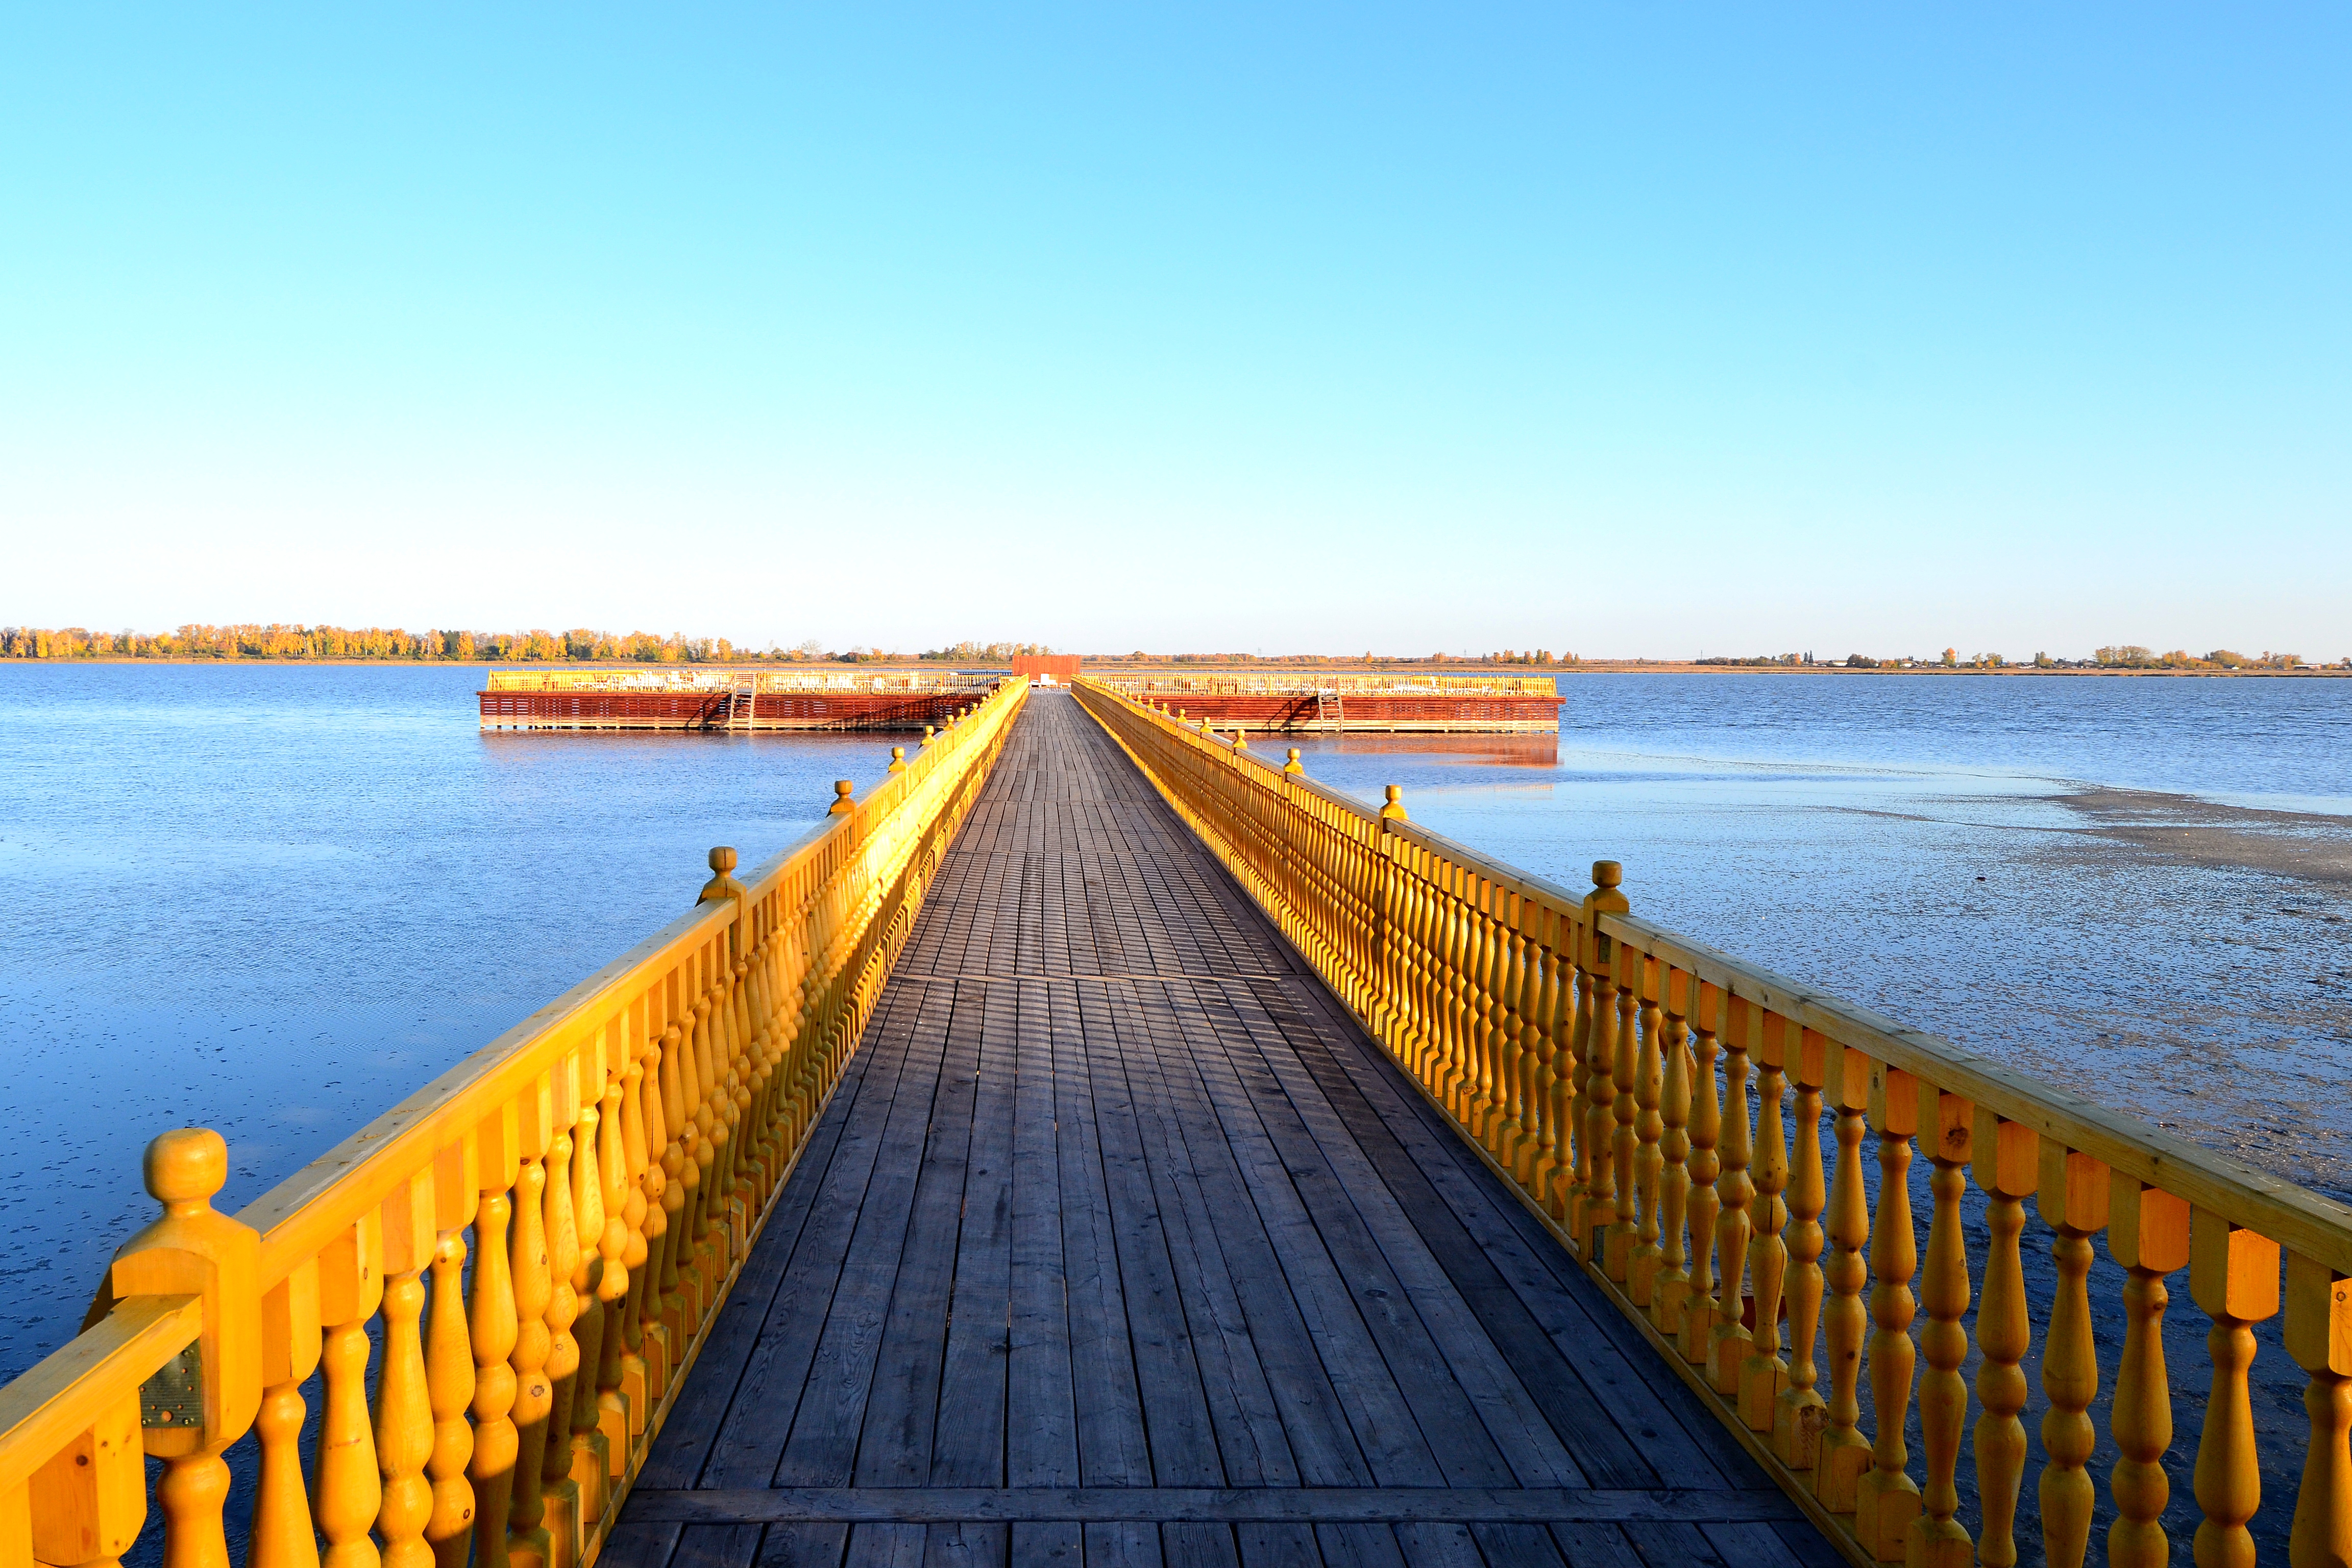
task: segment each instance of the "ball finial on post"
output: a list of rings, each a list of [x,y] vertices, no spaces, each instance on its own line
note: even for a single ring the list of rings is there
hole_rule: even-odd
[[[923,731],[923,739],[921,744],[927,747],[934,742],[937,733],[936,727],[931,725],[926,725]]]
[[[1407,813],[1402,803],[1402,786],[1392,784],[1385,786],[1385,805],[1381,808],[1380,816],[1384,820],[1409,821]]]
[[[209,1208],[209,1199],[225,1185],[227,1173],[226,1146],[223,1136],[211,1129],[184,1128],[167,1131],[150,1142],[142,1158],[142,1177],[146,1190],[172,1215],[200,1213]]]
[[[1623,879],[1622,863],[1612,860],[1598,860],[1593,863],[1591,879],[1596,888],[1606,889],[1619,887]]]
[[[1304,770],[1301,759],[1301,749],[1294,746],[1287,749],[1287,756],[1284,770],[1286,773],[1303,775]]]
[[[856,804],[853,800],[854,782],[850,780],[835,780],[834,786],[836,797],[830,805],[828,815],[846,815],[854,811]]]
[[[893,773],[904,772],[906,767],[906,748],[902,746],[894,746],[891,751],[892,761],[887,771]]]
[[[714,847],[708,854],[708,864],[714,876],[701,888],[697,903],[705,903],[726,898],[741,898],[745,889],[730,875],[738,864],[737,851],[731,847]]]
[[[1245,751],[1249,749],[1244,726],[1237,723],[1234,728],[1234,748],[1238,751]]]

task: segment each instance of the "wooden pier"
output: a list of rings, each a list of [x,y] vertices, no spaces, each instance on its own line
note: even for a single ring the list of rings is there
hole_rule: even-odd
[[[1834,1563],[1842,1559],[1330,996],[1116,746],[1066,693],[1035,691],[935,882],[844,1079],[788,1182],[603,1548],[610,1568],[751,1568],[751,1563]]]

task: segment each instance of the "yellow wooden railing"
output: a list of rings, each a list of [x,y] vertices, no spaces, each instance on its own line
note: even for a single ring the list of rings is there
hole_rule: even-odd
[[[1634,918],[1610,861],[1583,898],[1411,825],[1394,788],[1376,813],[1276,764],[1087,679],[1076,693],[1396,1061],[1852,1561],[1957,1567],[2016,1563],[2015,1515],[2027,1458],[2025,1361],[2038,1344],[2046,1401],[2038,1513],[2048,1563],[2082,1564],[2095,1517],[2095,1317],[2125,1329],[2108,1421],[2121,1458],[2106,1479],[2116,1514],[2105,1547],[2116,1568],[2165,1564],[2172,1393],[2160,1331],[2169,1277],[2186,1268],[2192,1299],[2212,1319],[2194,1473],[2199,1565],[2251,1564],[2263,1486],[2249,1389],[2257,1324],[2283,1311],[2285,1351],[2307,1374],[2308,1430],[2291,1531],[2291,1568],[2352,1562],[2352,1209]],[[1969,1408],[1967,1312],[1979,1283],[1974,1439],[1978,1539],[1962,1527],[1957,1476]],[[2029,1197],[2053,1237],[2054,1295],[2030,1299],[2020,1250]],[[2127,1278],[2118,1302],[2092,1302],[2087,1279],[2098,1234]],[[1961,1212],[1970,1176],[1985,1194],[1990,1246],[1969,1255]],[[1930,1163],[1924,1273],[1909,1175],[1916,1142]],[[1924,1454],[1915,1462],[1904,1437],[1923,1361],[1915,1395]],[[1864,1142],[1875,1143],[1876,1182],[1864,1178]],[[1875,1430],[1860,1424],[1866,1374]]]
[[[110,1563],[130,1550],[148,1519],[147,1458],[157,1457],[166,1568],[225,1568],[228,1450],[251,1426],[258,1436],[249,1568],[583,1568],[592,1560],[805,1136],[821,1113],[957,826],[979,792],[1028,689],[1009,681],[963,713],[860,803],[844,781],[824,827],[743,882],[730,849],[715,850],[698,907],[591,976],[231,1218],[210,1208],[226,1176],[226,1144],[208,1130],[167,1131],[148,1148],[144,1178],[165,1213],[118,1252],[86,1332],[0,1392],[0,1568]],[[304,1385],[316,1372],[324,1401],[306,1464]]]
[[[1132,673],[1087,678],[1130,696],[1165,692],[1181,692],[1214,695],[1262,695],[1337,690],[1352,694],[1441,694],[1557,695],[1556,684],[1552,677],[1483,676],[1458,677],[1413,672],[1389,674],[1272,673]]]

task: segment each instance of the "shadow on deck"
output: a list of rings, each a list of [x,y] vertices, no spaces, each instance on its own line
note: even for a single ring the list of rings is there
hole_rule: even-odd
[[[1065,693],[1036,693],[945,865],[860,1048],[773,1212],[603,1552],[609,1568],[716,1568],[847,1563],[1828,1564],[1843,1561],[1327,994],[1116,747]]]

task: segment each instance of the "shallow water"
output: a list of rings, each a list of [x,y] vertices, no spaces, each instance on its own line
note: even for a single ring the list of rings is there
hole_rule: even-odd
[[[1619,858],[1635,912],[2342,1197],[2352,1190],[2352,681],[1623,675],[1569,677],[1556,758],[1514,737],[1352,738],[1302,742],[1308,773],[1370,802],[1395,782],[1414,821],[1576,889],[1587,887],[1592,859]]]
[[[218,1206],[232,1212],[619,952],[692,906],[712,844],[734,845],[749,868],[821,823],[836,777],[877,782],[901,736],[480,734],[473,712],[480,672],[452,668],[0,667],[0,1043],[12,1065],[15,1137],[0,1152],[0,1378],[12,1376],[72,1333],[115,1245],[153,1213],[139,1182],[139,1152],[155,1131],[194,1122],[220,1129],[230,1142],[233,1173]]]
[[[138,1151],[162,1127],[199,1121],[227,1133],[235,1166],[223,1207],[238,1206],[690,903],[710,844],[731,843],[756,865],[819,822],[835,777],[877,780],[894,737],[481,735],[471,702],[478,670],[389,667],[7,667],[0,682],[0,1041],[16,1067],[18,1137],[0,1158],[0,1378],[12,1375],[71,1332],[113,1246],[152,1211],[138,1183]],[[1312,773],[1370,798],[1398,782],[1416,820],[1575,888],[1595,857],[1622,858],[1635,909],[1707,941],[2340,1193],[2352,1048],[2352,883],[2244,863],[2285,842],[2352,848],[2352,682],[1629,675],[1570,677],[1559,744],[1496,737],[1304,742]],[[2214,800],[2284,814],[2221,819],[2249,852],[2200,859],[2131,826]],[[2159,793],[2091,810],[2081,783]]]

